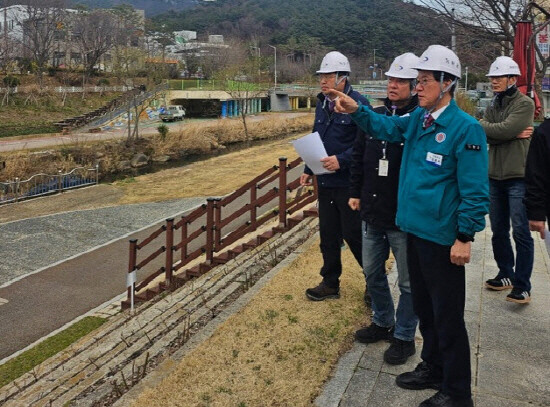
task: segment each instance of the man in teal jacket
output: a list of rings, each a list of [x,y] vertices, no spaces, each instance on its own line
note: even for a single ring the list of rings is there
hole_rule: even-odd
[[[465,264],[470,261],[471,245],[475,233],[484,229],[489,203],[487,143],[484,131],[476,120],[459,109],[453,98],[454,89],[461,74],[459,58],[450,50],[440,45],[432,45],[422,54],[418,66],[417,91],[420,107],[407,116],[384,116],[368,110],[343,94],[333,91],[332,97],[338,96],[336,111],[350,113],[352,118],[362,129],[378,138],[393,142],[404,141],[404,150],[400,174],[396,223],[399,228],[408,233],[407,248],[409,270],[414,309],[419,319],[419,327],[423,337],[422,361],[414,371],[401,374],[395,379],[398,386],[409,389],[438,389],[437,393],[420,404],[420,407],[472,407],[470,353],[467,333],[464,321],[465,291]]]

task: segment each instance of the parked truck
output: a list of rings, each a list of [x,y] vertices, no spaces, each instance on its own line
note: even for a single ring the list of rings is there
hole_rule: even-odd
[[[182,106],[178,105],[171,105],[166,108],[159,114],[159,118],[164,122],[180,120],[180,121],[184,119],[186,111],[185,110]]]

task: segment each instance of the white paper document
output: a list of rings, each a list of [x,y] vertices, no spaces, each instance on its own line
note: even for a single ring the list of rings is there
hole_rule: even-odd
[[[323,174],[332,173],[335,171],[330,171],[324,168],[319,159],[327,157],[327,153],[318,132],[313,132],[292,142],[294,147],[297,152],[314,174],[318,175]]]

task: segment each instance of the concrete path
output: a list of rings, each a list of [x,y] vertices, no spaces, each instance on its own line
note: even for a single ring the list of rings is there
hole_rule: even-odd
[[[73,145],[78,143],[104,141],[109,140],[122,139],[127,137],[127,128],[115,128],[109,130],[97,133],[90,133],[84,130],[76,130],[67,135],[54,134],[49,136],[40,136],[12,137],[0,138],[0,152],[4,152],[47,148],[55,146]],[[274,113],[254,115],[248,116],[247,120],[251,122],[256,121],[261,121],[275,116],[281,119],[290,119],[310,114],[306,112],[283,112],[281,113]],[[187,119],[181,122],[164,123],[169,127],[171,132],[176,132],[181,130],[191,123],[198,121],[205,123],[214,123],[220,119]],[[163,123],[159,120],[153,121],[147,120],[140,124],[140,136],[149,136],[158,134],[157,127]],[[234,118],[226,120],[241,120],[238,118]]]
[[[142,228],[161,221],[203,203],[206,198],[186,198],[162,202],[114,206],[95,209],[73,211],[9,222],[0,225],[2,262],[0,264],[0,288],[15,279],[92,249]]]
[[[13,354],[117,296],[125,291],[125,275],[128,265],[128,239],[133,238],[143,239],[160,225],[153,223],[186,211],[204,202],[204,198],[189,198],[166,202],[130,205],[64,213],[12,222],[0,225],[2,260],[0,270],[0,360]],[[141,270],[138,276],[143,277]]]
[[[483,282],[497,274],[497,267],[492,253],[490,228],[478,233],[473,248],[473,261],[467,268],[467,293],[465,317],[470,340],[472,367],[472,387],[476,407],[550,407],[550,262],[544,241],[533,234],[535,241],[535,265],[532,280],[532,302],[527,305],[520,305],[504,301],[507,292],[489,291],[483,288]],[[358,343],[340,359],[332,379],[326,383],[322,393],[315,401],[316,407],[378,407],[382,406],[401,407],[416,407],[420,402],[434,394],[433,390],[414,391],[401,389],[394,384],[396,375],[413,369],[420,362],[421,336],[417,333],[417,354],[403,366],[392,366],[383,362],[383,353],[388,346],[387,342],[366,345]],[[397,298],[396,273],[395,268],[390,275],[395,300]]]

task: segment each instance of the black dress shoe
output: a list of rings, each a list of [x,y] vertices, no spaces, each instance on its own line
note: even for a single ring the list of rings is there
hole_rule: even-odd
[[[396,383],[399,387],[412,390],[433,389],[438,390],[441,388],[442,376],[436,367],[423,361],[416,366],[415,371],[403,373],[397,376]]]
[[[418,407],[473,407],[473,401],[471,397],[462,399],[455,399],[439,391],[431,397],[421,403]]]

